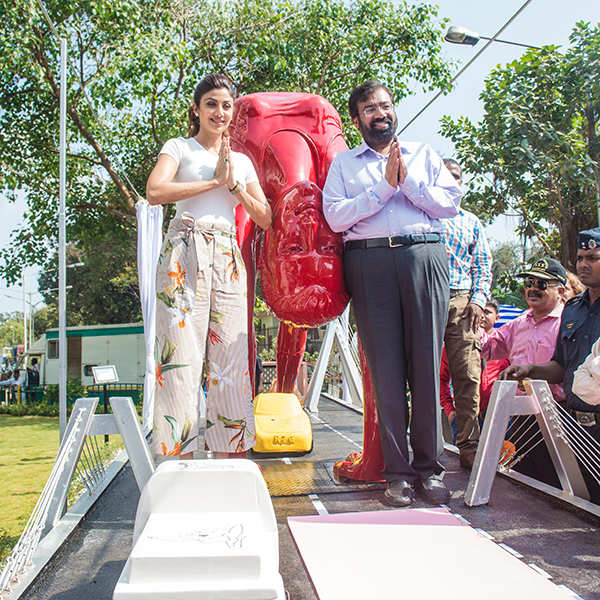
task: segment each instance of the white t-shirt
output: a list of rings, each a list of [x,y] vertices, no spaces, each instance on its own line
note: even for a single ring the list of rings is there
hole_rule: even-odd
[[[213,179],[218,159],[216,154],[206,149],[194,138],[177,137],[169,139],[161,149],[160,154],[168,155],[176,161],[178,168],[174,178],[175,182],[189,182]],[[216,223],[229,224],[235,224],[235,208],[239,203],[237,197],[229,192],[226,186],[222,186],[186,199],[176,202],[176,216],[180,216],[185,212],[191,213],[197,220],[202,218]],[[257,182],[258,178],[251,160],[246,155],[236,152],[231,152],[235,178],[245,188],[248,183]]]

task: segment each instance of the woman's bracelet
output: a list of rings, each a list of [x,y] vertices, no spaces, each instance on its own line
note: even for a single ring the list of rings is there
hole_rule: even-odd
[[[235,185],[231,188],[229,188],[229,192],[235,195],[239,193],[241,190],[241,185],[239,181],[236,181]]]

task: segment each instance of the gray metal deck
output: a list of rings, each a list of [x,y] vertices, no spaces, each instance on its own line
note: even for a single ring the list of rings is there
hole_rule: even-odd
[[[469,473],[461,468],[455,455],[445,454],[442,461],[447,469],[445,479],[452,492],[449,508],[469,521],[473,527],[481,529],[523,556],[522,560],[546,572],[557,585],[564,585],[586,600],[600,600],[600,521],[563,503],[503,477],[496,477],[489,506],[468,509],[462,501]],[[292,464],[285,464],[279,459],[260,459],[267,482],[278,486],[272,498],[279,526],[280,544],[280,572],[292,600],[312,600],[317,599],[287,527],[287,516],[316,514],[317,510],[308,494],[316,493],[329,513],[389,509],[383,502],[383,487],[337,486],[329,476],[328,464],[360,448],[362,436],[362,416],[323,398],[318,417],[313,419],[314,449],[310,455],[289,459]],[[48,565],[23,597],[32,600],[110,600],[115,585],[130,551],[134,519],[139,493],[130,468],[126,467],[115,479],[78,528]],[[349,575],[357,566],[351,548],[347,548]],[[414,506],[425,507],[419,499]]]

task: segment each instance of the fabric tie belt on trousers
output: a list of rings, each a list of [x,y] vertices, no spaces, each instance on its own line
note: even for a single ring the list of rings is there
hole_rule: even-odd
[[[426,243],[437,243],[441,241],[441,235],[438,233],[423,233],[421,234],[416,234],[398,235],[379,238],[373,238],[358,240],[352,240],[345,242],[344,249],[348,250],[360,248],[363,249],[387,247],[391,248]]]

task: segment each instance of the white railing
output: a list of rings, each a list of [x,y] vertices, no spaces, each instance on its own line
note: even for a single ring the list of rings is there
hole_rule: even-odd
[[[92,505],[92,501],[85,503],[85,510],[74,510],[74,518],[69,519],[69,514],[65,512],[68,492],[76,472],[86,489],[85,493],[91,501],[103,491],[126,461],[121,458],[119,469],[108,469],[96,440],[96,435],[121,434],[140,491],[154,470],[154,464],[131,399],[113,397],[109,400],[114,414],[94,415],[99,398],[81,398],[76,401],[52,471],[18,541],[12,550],[0,575],[0,599],[7,600],[20,597],[29,584]],[[55,532],[60,529],[65,535],[57,542]],[[51,539],[44,549],[41,544]],[[70,522],[63,527],[65,519]]]

